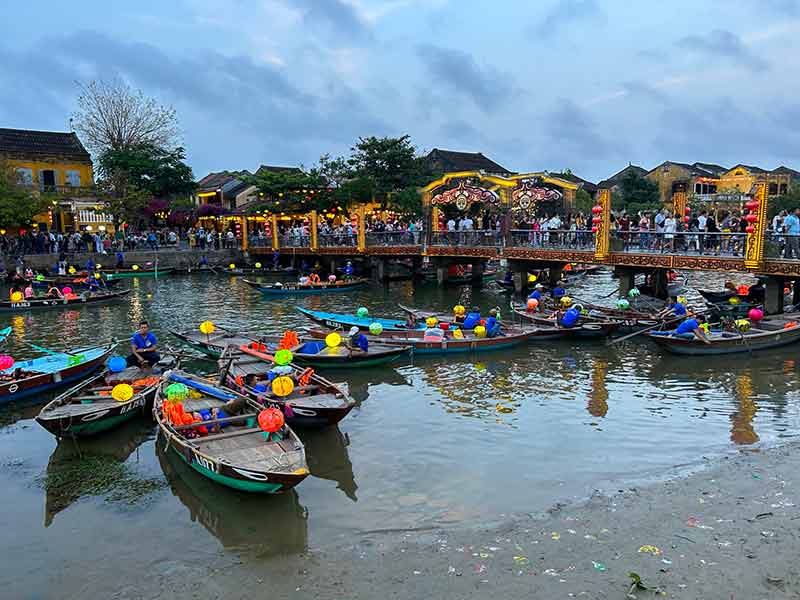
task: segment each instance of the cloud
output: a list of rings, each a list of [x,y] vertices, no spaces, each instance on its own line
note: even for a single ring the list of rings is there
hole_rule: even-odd
[[[467,151],[478,151],[487,143],[487,138],[475,127],[468,121],[461,119],[454,119],[446,121],[439,129],[442,137],[442,145],[446,147],[452,142],[462,144]]]
[[[800,14],[800,0],[757,0],[753,2],[753,9],[760,13],[765,11],[784,16],[794,16]]]
[[[678,46],[702,56],[714,59],[722,58],[741,64],[754,71],[769,69],[769,63],[757,55],[735,34],[729,31],[717,29],[703,35],[688,35],[677,42]]]
[[[360,37],[367,37],[371,35],[361,12],[353,4],[340,0],[291,0],[289,6],[299,9],[306,24],[313,26],[320,25],[329,28],[332,33]]]
[[[598,158],[604,155],[618,153],[621,143],[600,132],[598,126],[589,113],[569,99],[560,99],[558,103],[546,116],[543,126],[543,131],[556,151],[556,156],[562,155],[572,159],[577,156],[586,161],[592,157]]]
[[[596,0],[559,0],[540,22],[531,28],[531,34],[540,37],[552,37],[570,25],[582,22],[588,22],[598,20],[605,20],[605,14]]]
[[[429,44],[423,44],[418,47],[418,54],[428,72],[439,83],[447,86],[456,93],[470,97],[477,106],[487,113],[492,112],[500,105],[508,91],[508,83],[507,76],[478,64],[472,55],[461,50],[445,48]]]

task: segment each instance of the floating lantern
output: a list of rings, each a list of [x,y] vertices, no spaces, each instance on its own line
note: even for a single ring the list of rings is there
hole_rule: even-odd
[[[134,390],[132,386],[128,384],[117,384],[112,390],[112,398],[118,402],[126,402],[132,398],[134,394]]]
[[[425,319],[426,327],[431,328],[435,327],[438,321],[435,317],[429,317]]]
[[[475,327],[473,331],[474,335],[478,338],[485,338],[487,334],[486,327],[483,325],[479,325]]]
[[[539,303],[537,299],[533,298],[529,298],[527,301],[526,305],[528,310],[531,311],[535,310],[538,307]]]
[[[748,317],[751,321],[758,322],[762,320],[764,316],[764,314],[762,310],[758,308],[751,308],[748,313]]]
[[[326,336],[325,341],[327,347],[332,348],[338,347],[341,343],[341,337],[337,332],[332,332]]]
[[[275,353],[274,358],[276,365],[282,366],[289,365],[293,359],[293,355],[291,351],[287,349],[280,349]]]
[[[466,310],[464,306],[462,305],[455,305],[453,309],[453,313],[457,316],[461,316],[465,314]]]
[[[377,322],[372,322],[369,327],[369,331],[372,335],[376,335],[376,336],[381,334],[383,330],[383,327],[381,323]]]
[[[268,408],[258,413],[258,423],[260,428],[267,433],[274,433],[281,429],[285,423],[283,414],[278,408]]]
[[[628,300],[624,298],[620,298],[617,302],[617,308],[621,310],[627,310],[630,308],[630,304]]]
[[[255,266],[256,269],[260,269],[262,268],[262,264],[260,262],[256,262],[254,266]]]
[[[188,395],[188,387],[182,383],[173,383],[167,387],[165,391],[168,402],[173,403],[179,403],[186,399]]]
[[[563,296],[560,301],[560,302],[563,307],[567,307],[571,306],[572,302],[572,299],[568,296]]]
[[[272,392],[279,397],[284,397],[290,395],[294,389],[294,381],[289,376],[282,375],[274,379],[272,383]]]
[[[532,274],[528,276],[528,283],[535,283],[537,280],[537,276]]]
[[[76,273],[76,270],[74,266],[70,266],[68,270],[68,273],[72,275]]]
[[[368,316],[369,312],[367,308],[362,306],[357,309],[356,315],[360,318],[364,318]]]
[[[0,355],[0,370],[5,370],[9,369],[13,367],[15,363],[14,359],[8,355]]]
[[[138,271],[140,267],[136,264],[135,263],[132,267],[133,272],[134,271]]]
[[[216,327],[213,322],[207,320],[201,323],[199,327],[200,332],[205,335],[209,335],[215,332]]]
[[[11,294],[10,298],[12,302],[17,303],[21,302],[22,301],[24,297],[22,293],[18,291],[16,291]]]

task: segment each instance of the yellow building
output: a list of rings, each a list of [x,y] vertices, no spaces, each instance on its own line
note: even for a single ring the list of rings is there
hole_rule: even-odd
[[[785,167],[781,167],[772,171],[768,171],[758,167],[747,165],[739,164],[719,176],[718,188],[720,192],[740,192],[748,195],[757,183],[767,183],[769,187],[768,191],[769,195],[779,195],[786,194],[793,178],[794,171]]]
[[[102,213],[103,202],[96,198],[93,177],[93,167],[91,157],[74,132],[53,132],[0,128],[0,155],[17,173],[19,185],[30,187],[36,192],[55,194],[53,209],[33,219],[42,228],[68,231],[86,229],[101,230],[111,229],[111,217]]]

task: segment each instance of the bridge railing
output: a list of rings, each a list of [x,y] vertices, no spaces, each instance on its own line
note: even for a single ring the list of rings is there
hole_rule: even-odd
[[[747,234],[735,232],[728,233],[722,232],[716,233],[687,231],[668,233],[649,231],[626,231],[616,230],[611,233],[611,252],[693,255],[706,255],[742,257],[744,253]]]
[[[431,246],[449,246],[498,247],[502,246],[503,238],[501,232],[494,230],[468,230],[466,231],[438,231],[432,232],[431,241]]]
[[[279,240],[280,248],[306,248],[310,247],[310,235],[293,233],[284,233],[279,236]]]
[[[367,231],[365,235],[367,247],[384,246],[407,246],[420,245],[423,238],[423,231],[384,231],[380,232],[374,231]]]
[[[764,250],[764,257],[770,259],[793,260],[800,260],[800,235],[791,235],[773,231],[767,231],[765,239]]]
[[[317,237],[318,247],[357,247],[357,235],[354,233],[350,234],[342,233],[343,234],[335,233],[326,234],[320,233]]]
[[[595,243],[594,236],[589,230],[549,230],[545,231],[525,230],[511,230],[509,245],[516,247],[528,247],[546,249],[575,249],[588,250],[593,249]]]
[[[272,247],[272,236],[267,236],[249,235],[248,238],[248,243],[249,247],[253,248],[257,248]]]

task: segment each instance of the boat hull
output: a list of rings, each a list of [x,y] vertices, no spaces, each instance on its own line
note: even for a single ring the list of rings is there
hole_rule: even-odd
[[[797,331],[787,330],[761,339],[737,336],[721,341],[716,341],[708,344],[698,341],[668,336],[648,335],[659,347],[672,354],[696,356],[702,356],[751,353],[781,347],[800,342],[800,326]]]
[[[50,310],[56,310],[66,308],[74,308],[97,305],[116,301],[122,299],[132,292],[129,290],[123,290],[125,291],[107,294],[100,296],[90,296],[85,299],[79,297],[74,299],[32,299],[16,303],[7,301],[0,302],[0,313],[22,313],[31,311]]]
[[[246,279],[243,281],[266,296],[282,296],[313,295],[346,292],[366,286],[368,282],[364,280],[352,283],[342,284],[330,284],[324,283],[316,285],[301,286],[296,285],[273,286],[269,287]]]
[[[110,280],[123,278],[146,277],[159,277],[173,274],[174,268],[165,268],[163,269],[154,270],[120,271],[116,272],[114,271],[104,272],[105,276]]]

